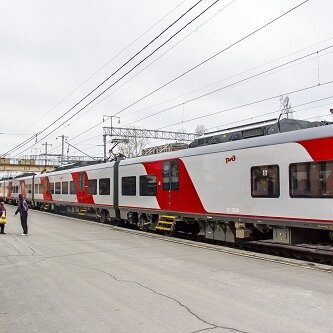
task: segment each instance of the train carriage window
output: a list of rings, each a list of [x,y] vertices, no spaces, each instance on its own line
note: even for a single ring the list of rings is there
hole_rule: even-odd
[[[179,167],[177,159],[172,161],[168,161],[163,163],[163,190],[178,190],[179,188]]]
[[[255,166],[251,168],[251,197],[272,198],[276,198],[280,196],[279,167],[278,165],[267,165],[263,166]]]
[[[294,198],[333,198],[333,161],[322,161],[320,162],[314,162],[298,163],[290,164],[289,169],[289,182],[290,196]]]
[[[62,194],[68,194],[68,182],[66,181],[64,182],[62,182]]]
[[[35,184],[34,186],[34,190],[35,194],[38,194],[39,192],[39,188],[38,184]]]
[[[71,195],[75,195],[76,194],[74,181],[70,181],[70,193]]]
[[[32,184],[29,184],[28,187],[28,193],[31,194],[32,192]]]
[[[132,177],[122,177],[122,195],[133,196],[137,195],[136,194],[136,177],[134,176],[130,176]]]
[[[61,182],[56,182],[55,185],[55,194],[61,194]]]
[[[54,194],[54,183],[51,183],[49,184],[50,190],[49,192],[52,194]]]
[[[99,195],[110,195],[110,178],[102,178],[104,179],[99,179]]]
[[[157,190],[157,176],[155,175],[142,175],[144,176],[140,176],[140,196],[156,196]]]
[[[88,181],[88,193],[94,195],[98,194],[97,193],[97,179],[91,179],[89,180]]]

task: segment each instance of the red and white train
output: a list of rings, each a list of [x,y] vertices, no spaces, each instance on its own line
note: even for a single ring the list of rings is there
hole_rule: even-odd
[[[290,243],[306,241],[309,236],[321,236],[333,239],[333,124],[328,125],[258,136],[258,129],[247,131],[234,131],[231,136],[221,134],[219,138],[231,137],[235,140],[178,151],[91,165],[1,181],[0,194],[8,201],[16,201],[19,193],[23,194],[33,207],[55,211],[83,213],[87,210],[93,211],[102,222],[113,219],[137,225],[141,228],[162,230],[169,234],[176,230],[197,233],[202,230],[207,238],[230,242],[246,239],[272,238],[276,242]],[[240,140],[240,135],[247,136],[255,136]],[[262,134],[270,134],[266,126]]]

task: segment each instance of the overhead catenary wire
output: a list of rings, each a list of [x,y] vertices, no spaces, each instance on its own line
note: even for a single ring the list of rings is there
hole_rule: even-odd
[[[280,111],[281,110],[274,110],[276,111],[271,111],[260,115],[249,117],[251,118],[242,119],[232,122],[223,125],[228,125],[240,123],[245,121],[248,120],[254,119],[273,114]],[[297,108],[303,106],[304,106],[322,101],[333,98],[333,95],[313,100],[296,105],[293,105],[293,108]],[[80,144],[93,139],[97,138],[101,136],[100,134],[94,136],[75,143],[75,145],[80,145]],[[263,101],[262,99],[259,100],[251,103],[254,104],[259,103]],[[276,95],[264,100],[265,101],[271,99],[276,98]],[[237,106],[232,109],[235,109],[240,108],[244,106],[242,104],[241,106]],[[217,127],[217,126],[207,129],[208,130],[212,129]],[[325,106],[330,104],[324,104],[326,105],[322,105],[320,106]],[[162,127],[158,129],[162,129],[165,127]],[[319,86],[313,86],[314,88]],[[283,93],[285,94],[289,94],[289,92],[287,93]],[[297,111],[301,111],[303,110],[299,110]]]
[[[324,40],[311,45],[283,56],[270,61],[242,72],[228,77],[211,84],[205,86],[198,89],[193,90],[182,95],[175,97],[163,102],[140,110],[136,110],[136,112],[135,113],[158,106],[158,105],[166,103],[178,98],[186,96],[195,92],[199,91],[216,84],[230,79],[241,75],[252,71],[259,68],[275,62],[290,56],[301,52],[314,46],[321,44],[330,40],[333,39],[333,37],[331,37]],[[102,124],[105,121],[101,121],[91,127],[87,129],[86,129],[77,135],[69,139],[69,141],[72,141],[78,137],[83,135]],[[91,109],[97,105],[96,103],[92,108],[88,109],[86,112],[91,110]],[[126,124],[126,126],[130,125],[132,123],[131,122]],[[132,115],[132,113],[125,115],[127,116]],[[185,102],[184,101],[179,104],[187,103]],[[51,151],[55,150],[56,149],[51,149]],[[93,138],[98,137],[97,135]]]
[[[213,83],[211,83],[202,87],[192,90],[184,94],[174,97],[171,98],[162,102],[142,108],[143,109],[138,109],[131,113],[126,113],[128,114],[121,116],[123,117],[127,117],[142,111],[154,108],[155,107],[180,98],[194,93],[200,91],[217,84],[231,79],[242,75],[253,71],[257,69],[265,66],[290,56],[301,52],[310,48],[318,45],[333,39],[333,37],[331,37],[319,42],[311,45],[283,56],[254,67],[239,73],[230,76]]]
[[[149,96],[161,89],[175,81],[191,72],[205,63],[211,60],[220,54],[224,52],[248,38],[258,32],[262,30],[271,24],[295,10],[306,3],[311,0],[305,0],[277,17],[238,40],[227,47],[221,50],[185,72],[170,81],[162,86],[158,88],[149,94]],[[153,54],[160,48],[168,42],[181,31],[215,4],[219,1],[217,0],[203,11],[193,19],[174,34],[165,42],[157,48],[142,60],[130,70],[109,86],[83,107],[77,111],[77,112],[51,132],[47,135],[51,134],[82,111],[96,100],[123,78]],[[128,107],[115,113],[114,115],[117,115],[124,111]],[[147,97],[147,95],[140,99],[140,101]],[[133,105],[132,103],[129,107]],[[30,149],[30,147],[26,149]]]
[[[136,123],[161,114],[165,112],[179,107],[183,105],[203,98],[220,91],[250,80],[261,76],[275,70],[291,64],[310,57],[319,53],[327,50],[333,48],[333,44],[329,46],[321,49],[317,51],[312,52],[305,55],[292,60],[286,62],[263,71],[259,73],[254,74],[240,80],[231,83],[219,88],[190,99],[183,101],[171,106],[149,115],[137,119],[127,124],[130,125]]]
[[[97,127],[98,126],[104,122],[101,122],[93,126],[84,132],[83,132],[79,134],[70,140],[72,141],[76,138],[82,135],[88,131],[92,129]],[[83,142],[90,140],[94,138],[100,137],[100,135],[97,135],[91,138],[86,139],[82,141],[80,141],[80,143]],[[321,50],[320,51],[322,51],[322,50],[331,48],[333,46],[329,46],[329,47],[324,48]],[[314,54],[315,54],[319,51],[316,51],[312,53]],[[127,126],[131,124],[131,123],[127,124],[125,125]],[[296,53],[298,52],[295,52],[292,54]],[[305,57],[308,56],[307,54]],[[288,64],[288,61],[287,63],[284,64]],[[281,66],[280,64],[278,67]],[[181,104],[184,103],[183,101]],[[311,53],[309,54],[310,56],[311,54]],[[304,57],[299,57],[302,58]],[[315,45],[317,45],[316,43]],[[294,107],[296,107],[295,105]],[[268,114],[270,114],[269,112]],[[76,142],[75,144],[77,144]]]
[[[188,74],[219,55],[231,48],[250,37],[258,32],[262,30],[276,21],[290,13],[306,3],[311,0],[306,0],[301,3],[287,11],[260,27],[233,43],[203,61],[169,81],[158,88],[152,91],[141,98],[132,103],[126,107],[115,113],[114,115],[118,115],[124,111],[135,105],[150,96],[174,82],[184,76]]]
[[[163,53],[157,58],[142,69],[121,85],[116,89],[114,90],[108,95],[101,99],[95,104],[90,108],[85,110],[85,111],[81,116],[85,114],[90,111],[121,88],[154,63],[166,54],[195,32],[220,13],[229,6],[237,0],[233,0],[224,6],[216,13],[204,22],[174,45],[165,52]],[[76,138],[97,127],[105,121],[102,121],[95,125],[80,133],[76,136],[68,140],[70,141],[74,140]],[[51,149],[51,151],[55,150],[56,149]]]
[[[38,120],[31,125],[28,126],[23,132],[27,129],[30,128],[40,121],[40,119],[44,117],[48,114],[55,109],[76,92],[82,87],[97,74],[103,70],[105,68],[113,61],[117,58],[127,50],[139,40],[156,26],[167,17],[177,9],[183,4],[189,0],[184,0],[161,18],[142,33],[137,37],[129,44],[124,48],[116,54],[104,64],[91,74],[78,86],[66,95],[58,102],[42,115],[40,116]]]
[[[316,88],[319,88],[333,83],[333,80],[329,81],[327,81],[322,83],[319,85],[313,85],[309,86],[299,89],[291,91],[280,93],[280,94],[265,98],[251,102],[247,103],[234,107],[229,108],[214,112],[204,115],[196,117],[180,122],[175,123],[165,126],[159,128],[159,130],[167,128],[184,123],[190,122],[195,120],[202,119],[208,117],[226,112],[253,105],[267,101],[278,98],[283,95],[290,95],[301,92],[309,90]]]
[[[42,134],[72,111],[73,109],[85,100],[90,96],[111,78],[115,75],[129,63],[139,55],[166,32],[179,21],[190,12],[204,0],[199,0],[175,20],[166,28],[156,36],[137,52],[128,60],[119,67],[110,75],[99,84],[70,108],[48,126],[30,138],[21,143],[5,153],[4,155],[11,153],[16,150],[19,149],[27,143],[35,139],[35,137]],[[135,66],[131,70],[124,74],[121,78],[116,81],[116,83],[147,59],[160,48],[170,41],[174,37],[171,37],[165,42],[156,49],[149,55],[142,60]],[[209,9],[212,5],[211,4],[207,10],[207,8],[199,14],[196,18],[191,20],[185,27],[190,24],[196,19]],[[94,101],[102,95],[115,84],[114,83],[92,100]],[[85,108],[93,102],[91,101],[81,109],[80,108],[79,112]],[[184,27],[178,31],[174,36],[184,29]],[[218,2],[220,0],[215,0],[214,4]],[[44,136],[42,140],[46,138]]]
[[[181,28],[169,38],[149,54],[145,57],[138,63],[110,85],[84,106],[63,122],[57,127],[41,139],[40,139],[31,146],[27,148],[21,153],[15,155],[15,156],[19,155],[32,147],[36,144],[40,142],[53,133],[74,117],[81,112],[90,105],[107,91],[111,88],[130,73],[142,63],[150,57],[162,47],[175,37],[178,34],[202,15],[213,6],[220,0],[215,0],[214,2],[202,11],[196,16]],[[38,135],[47,130],[65,115],[69,113],[73,108],[79,104],[82,100],[77,103],[69,110],[46,128],[42,132],[38,133]],[[310,0],[305,0],[308,1]]]
[[[249,117],[248,118],[244,118],[236,121],[225,123],[224,126],[228,126],[241,123],[245,121],[247,121],[255,119],[274,114],[282,111],[279,109],[272,111],[258,115]],[[310,101],[296,105],[291,106],[294,108],[297,108],[303,106],[319,102],[325,100],[333,98],[333,95],[330,95],[330,96]],[[208,128],[207,131],[211,130],[216,129],[216,131],[222,131],[225,129],[223,128],[217,128],[220,126],[213,126],[215,127]],[[310,107],[312,108],[316,108],[326,106],[331,104],[321,104],[323,105],[315,106]],[[296,111],[299,112],[307,110],[311,108],[304,108]]]
[[[85,112],[87,112],[91,110],[104,101],[117,91],[144,71],[173,49],[177,46],[187,38],[194,33],[203,26],[229,6],[237,0],[232,0],[222,8],[216,13],[205,21],[175,44],[167,50],[160,55],[146,66],[139,71],[135,73],[132,77],[127,80],[122,84],[115,89],[109,94],[103,98],[101,99],[89,109]]]
[[[259,28],[246,35],[242,38],[227,47],[195,66],[180,75],[162,86],[154,91],[155,92],[170,84],[181,77],[186,75],[195,69],[201,66],[205,63],[211,60],[220,54],[243,41],[258,32],[265,28],[274,22],[275,22],[281,18],[295,10],[311,0],[305,0],[277,17]],[[102,95],[116,83],[114,83],[103,91],[91,101],[55,129],[38,141],[39,142],[51,134],[76,115],[88,106],[94,101]],[[139,65],[142,61],[146,60],[148,56],[138,64],[132,68],[132,70]],[[121,78],[116,81],[117,82],[131,71],[126,72]],[[34,146],[37,142],[25,150],[29,149]],[[189,23],[185,26],[180,30],[176,34],[187,26]],[[159,46],[158,48],[162,47],[166,42]],[[123,111],[120,111],[115,114],[118,114]],[[169,38],[167,42],[171,39]],[[207,10],[209,9],[205,9],[205,11]],[[157,49],[154,51],[155,53]],[[149,54],[152,55],[153,53]]]

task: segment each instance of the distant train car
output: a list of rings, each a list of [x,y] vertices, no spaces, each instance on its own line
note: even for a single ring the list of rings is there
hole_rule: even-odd
[[[29,176],[25,176],[17,178],[6,180],[3,181],[6,188],[4,197],[8,203],[17,203],[18,199],[18,195],[21,194],[25,197],[28,202],[32,202],[33,196],[33,176],[31,175]]]
[[[115,217],[114,200],[114,169],[115,161],[110,163],[96,164],[83,167],[51,172],[51,173],[36,175],[34,178],[34,194],[33,205],[40,208],[43,207],[52,210],[60,211],[79,212],[83,213],[89,209],[94,209],[102,221]]]
[[[4,201],[6,197],[7,182],[9,181],[6,179],[1,179],[0,182],[0,196]]]

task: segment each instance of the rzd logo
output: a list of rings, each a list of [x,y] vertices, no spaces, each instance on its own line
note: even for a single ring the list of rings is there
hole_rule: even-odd
[[[236,159],[235,155],[234,155],[230,157],[227,157],[225,161],[226,161],[226,165],[227,164],[230,162],[234,162]]]

